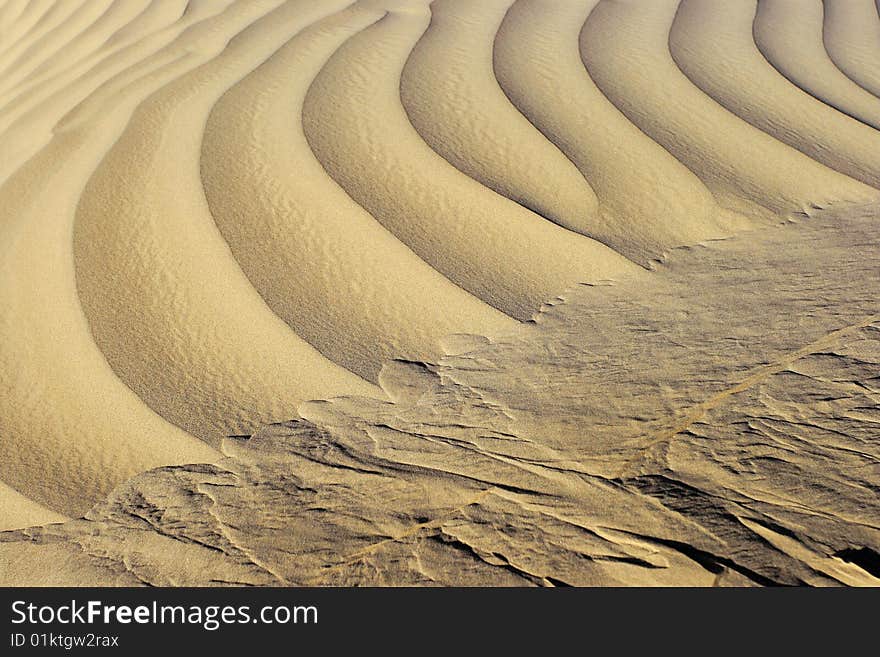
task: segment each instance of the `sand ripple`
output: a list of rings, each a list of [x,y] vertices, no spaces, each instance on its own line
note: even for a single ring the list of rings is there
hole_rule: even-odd
[[[70,2],[10,0],[0,4],[0,401],[2,528],[47,522],[82,513],[126,478],[157,465],[218,461],[221,438],[294,417],[304,401],[342,396],[385,397],[379,374],[388,359],[431,360],[445,335],[504,335],[575,284],[624,279],[638,286],[647,265],[674,247],[722,238],[818,208],[880,199],[880,18],[872,1],[788,1],[458,0],[252,0],[86,0]]]

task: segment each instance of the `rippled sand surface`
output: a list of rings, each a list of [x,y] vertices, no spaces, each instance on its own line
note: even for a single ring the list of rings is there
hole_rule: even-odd
[[[6,0],[0,10],[0,531],[0,582],[102,584],[880,584],[878,333],[880,254],[880,10],[874,0],[650,0],[202,0]]]

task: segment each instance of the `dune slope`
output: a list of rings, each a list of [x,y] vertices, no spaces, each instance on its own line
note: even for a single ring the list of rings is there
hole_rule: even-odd
[[[637,268],[613,251],[599,243],[563,229],[472,180],[430,149],[412,126],[401,103],[399,92],[401,72],[411,51],[428,26],[431,17],[426,3],[409,3],[407,11],[391,12],[340,47],[317,76],[306,98],[303,117],[307,139],[319,160],[347,192],[424,260],[467,291],[517,319],[527,319],[542,302],[574,282],[624,274]]]
[[[460,289],[427,265],[346,195],[315,158],[304,136],[301,117],[306,91],[327,60],[344,41],[381,18],[383,12],[354,9],[318,22],[290,41],[260,67],[227,92],[213,108],[204,137],[201,166],[205,191],[213,217],[241,267],[271,308],[298,333],[328,357],[374,382],[383,362],[393,357],[428,359],[442,336],[458,331],[482,333],[511,327],[514,321]]]
[[[401,75],[401,100],[415,128],[431,147],[457,168],[492,189],[560,225],[587,235],[597,220],[598,200],[589,185],[573,164],[520,114],[506,97],[495,79],[493,67],[493,47],[498,28],[514,0],[492,0],[476,3],[459,0],[442,0],[431,4],[431,23],[414,48]]]
[[[372,394],[371,386],[321,356],[312,346],[297,337],[265,304],[246,279],[217,230],[205,200],[200,178],[201,134],[210,109],[222,93],[303,27],[335,9],[308,2],[286,4],[271,12],[279,1],[248,4],[265,15],[234,38],[219,56],[166,87],[140,105],[123,134],[84,189],[76,217],[75,252],[80,297],[98,345],[124,382],[164,418],[203,439],[216,441],[223,435],[245,433],[261,424],[291,414],[299,402],[336,393]]]
[[[831,168],[874,187],[880,187],[880,132],[840,112],[799,88],[772,66],[759,51],[752,34],[757,4],[754,0],[732,3],[719,0],[683,0],[678,9],[669,42],[676,61],[691,81],[728,110],[759,129]],[[658,13],[670,19],[675,9],[674,3],[664,2],[658,4]],[[801,185],[809,184],[809,178],[798,176]],[[773,23],[768,29],[783,29]],[[827,181],[830,175],[816,173]]]
[[[834,63],[851,79],[876,97],[880,98],[880,7],[872,0],[824,0],[823,40],[827,53]]]
[[[508,554],[507,583],[858,583],[871,580],[862,550],[875,550],[865,508],[871,486],[874,322],[855,317],[876,300],[872,223],[880,196],[879,29],[876,1],[790,0],[0,0],[0,530],[59,523],[2,537],[4,566],[60,559],[63,572],[33,574],[31,582],[109,582],[94,554],[112,554],[114,583],[137,583],[113,537],[142,539],[158,583],[220,578],[224,565],[194,545],[167,550],[169,540],[129,514],[143,500],[188,509],[185,522],[221,524],[224,556],[258,537],[228,574],[250,583],[355,582],[346,562],[267,554],[278,570],[254,576],[249,555],[272,549],[261,532],[308,527],[312,556],[405,532],[410,510],[414,519],[486,495],[484,518],[459,518],[441,534],[473,547],[473,554]],[[809,509],[832,509],[833,519],[762,522],[760,514],[742,510],[731,491],[756,496],[750,473],[766,473],[739,433],[779,436],[805,446],[765,486]],[[735,540],[705,539],[716,518],[696,515],[696,534],[679,523],[683,485],[699,488],[697,505],[724,498]],[[580,553],[561,519],[578,509],[606,508],[610,489],[631,516],[609,519]],[[266,481],[283,493],[297,522],[262,507],[242,522],[236,510]],[[548,544],[573,546],[573,553],[605,556],[580,573],[532,561]],[[533,537],[519,546],[477,529],[509,517]],[[499,569],[477,557],[461,573],[461,582],[483,582]],[[331,509],[358,509],[370,529],[340,529]],[[199,485],[236,468],[237,483],[214,497]],[[716,560],[710,570],[671,543],[682,536]],[[448,581],[444,573],[386,573],[390,582]],[[412,554],[457,564],[444,548],[419,546]],[[797,487],[809,471],[833,496]],[[315,489],[289,491],[290,478],[314,475]],[[661,277],[670,257],[680,263],[679,275]],[[165,570],[166,557],[200,572]],[[553,508],[532,526],[534,503]],[[152,492],[124,483],[142,473]],[[736,409],[725,404],[742,391],[747,404]],[[773,502],[767,517],[795,512]],[[309,510],[328,509],[327,526]]]

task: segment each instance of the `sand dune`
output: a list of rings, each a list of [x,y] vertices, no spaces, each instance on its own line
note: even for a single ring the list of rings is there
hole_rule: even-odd
[[[345,40],[382,17],[382,12],[351,10],[319,22],[291,40],[259,68],[226,93],[214,107],[206,129],[202,160],[202,175],[212,214],[244,272],[272,309],[296,331],[329,358],[374,382],[383,363],[391,358],[426,359],[436,350],[439,338],[457,331],[484,333],[511,327],[514,322],[448,281],[409,250],[343,191],[314,158],[302,129],[301,114],[306,91],[326,61]]]
[[[720,0],[684,0],[679,7],[670,41],[676,61],[689,78],[706,93],[730,111],[761,130],[829,167],[874,187],[880,187],[880,132],[846,115],[802,90],[782,75],[763,57],[754,40],[753,29],[757,3],[753,0],[733,3]],[[665,1],[657,14],[663,14],[667,21],[675,9],[675,3]],[[827,183],[828,175],[817,172],[814,181]],[[804,193],[811,188],[805,175],[797,175],[798,180],[807,186]],[[845,195],[858,194],[858,190],[846,191],[841,188]],[[657,34],[667,28],[657,26]]]
[[[602,244],[565,230],[483,186],[460,172],[427,146],[410,123],[399,98],[400,75],[410,52],[430,22],[428,3],[412,3],[410,10],[386,14],[382,19],[347,41],[329,60],[315,80],[306,98],[303,116],[306,135],[319,160],[348,193],[419,256],[461,287],[517,319],[527,319],[542,302],[574,282],[613,276],[636,270],[630,263]]]
[[[494,65],[499,82],[518,109],[572,160],[593,187],[600,201],[601,216],[591,223],[589,234],[638,262],[645,262],[677,244],[689,243],[726,234],[716,203],[700,180],[618,111],[598,89],[585,70],[578,51],[578,34],[594,3],[573,1],[519,0],[508,11],[495,42]]]
[[[212,457],[212,451],[190,436],[164,423],[116,378],[94,343],[78,301],[70,237],[77,197],[120,121],[118,114],[109,113],[103,121],[61,135],[0,188],[3,199],[0,215],[3,237],[0,241],[2,324],[0,394],[4,404],[0,427],[5,442],[0,468],[2,479],[35,500],[68,513],[80,512],[118,481],[150,466]]]
[[[114,583],[227,580],[252,583],[355,582],[344,557],[326,572],[330,551],[370,549],[371,537],[407,535],[407,520],[460,510],[478,495],[486,501],[441,530],[474,550],[475,560],[450,579],[460,558],[437,546],[412,548],[431,567],[416,574],[372,564],[385,582],[480,582],[499,570],[479,554],[508,554],[507,583],[859,583],[874,581],[850,550],[873,545],[864,510],[872,446],[862,438],[871,410],[870,357],[872,280],[870,203],[880,201],[880,15],[871,1],[601,0],[9,0],[0,9],[0,530],[55,523],[50,529],[3,535],[1,557],[34,582],[107,582],[107,567],[91,557],[108,554]],[[761,465],[724,422],[805,440],[808,452],[787,462],[793,478],[815,468],[833,503],[782,478],[767,484],[774,498],[829,511],[831,519],[783,521],[785,537],[730,498]],[[681,508],[671,471],[735,510],[731,542],[710,535],[715,520]],[[783,335],[795,334],[817,350],[794,358],[814,385],[847,391],[816,410],[785,368]],[[747,409],[724,406],[739,373],[779,362]],[[213,553],[172,538],[187,522],[222,527]],[[860,339],[857,367],[847,354],[821,355],[822,330]],[[133,508],[180,508],[181,527],[143,526]],[[309,545],[306,556],[287,553],[263,535],[277,526]],[[154,570],[136,575],[116,541],[137,541]],[[718,424],[690,423],[673,450],[665,426],[698,411]],[[579,572],[565,560],[541,560],[559,546],[598,558]],[[719,560],[709,569],[675,546],[680,536]],[[282,575],[253,572],[250,549],[265,550]],[[527,530],[529,538],[512,540],[490,530],[502,519]],[[823,222],[804,231],[769,226],[816,216]],[[863,286],[844,294],[848,253]],[[199,487],[215,481],[235,481],[214,498]],[[583,509],[612,509],[601,529]],[[680,258],[677,272],[657,274],[670,252]],[[825,280],[811,250],[836,263]],[[39,571],[44,559],[61,559],[58,576]],[[576,517],[591,537],[580,536],[561,517]],[[333,515],[351,508],[356,529]],[[248,557],[224,569],[243,544]],[[264,482],[277,496],[249,493]],[[843,427],[832,440],[819,424]],[[839,367],[851,378],[825,381]]]
[[[876,586],[880,583],[880,508],[876,499],[880,324],[876,301],[880,278],[875,258],[880,239],[877,205],[872,208],[843,208],[698,247],[677,249],[650,277],[580,288],[532,323],[429,364],[393,363],[383,373],[384,385],[398,392],[396,404],[363,398],[308,403],[302,419],[265,427],[248,439],[229,439],[218,466],[183,465],[145,473],[122,485],[83,520],[0,535],[0,583],[181,586],[253,585],[496,586],[632,585],[753,586],[769,585]]]
[[[790,84],[763,60],[747,59],[752,51],[759,57],[751,37],[721,43],[705,24],[728,25],[730,21],[717,20],[724,12],[744,15],[750,3],[722,3],[724,8],[715,8],[708,2],[677,2],[673,0],[659,0],[649,3],[627,2],[600,2],[591,13],[581,36],[582,53],[588,70],[604,93],[637,125],[697,174],[721,200],[741,198],[781,213],[809,206],[810,202],[824,205],[833,198],[868,199],[873,192],[831,171],[743,121],[700,90],[677,67],[701,83],[708,70],[732,77],[724,82],[727,90],[737,89],[737,99],[750,93],[746,87],[763,90],[754,103],[772,104],[785,97],[784,85]],[[754,84],[752,76],[766,68],[773,75],[762,85]],[[805,96],[807,104],[817,101],[794,89],[794,93]],[[713,52],[705,52],[700,46],[713,47]],[[669,45],[677,59],[670,57]]]
[[[68,514],[80,513],[121,480],[147,468],[172,463],[212,460],[218,455],[195,437],[162,420],[118,379],[94,341],[78,297],[71,236],[78,199],[102,157],[122,131],[134,106],[158,87],[212,56],[211,45],[222,50],[225,40],[255,18],[253,11],[243,7],[215,19],[173,50],[120,75],[59,122],[51,143],[10,177],[0,189],[2,221],[0,296],[2,300],[2,395],[5,410],[0,419],[0,434],[16,440],[5,443],[0,478],[33,500]],[[194,46],[206,46],[201,54]]]
[[[431,23],[411,53],[401,76],[401,97],[408,116],[416,129],[432,148],[458,169],[504,196],[566,228],[588,235],[597,221],[598,200],[589,185],[573,164],[520,114],[506,97],[495,79],[493,67],[493,46],[498,27],[514,0],[492,0],[476,3],[465,0],[442,0],[431,3]]]
[[[829,57],[823,41],[824,16],[822,3],[818,0],[811,2],[803,2],[799,0],[766,0],[759,2],[753,29],[756,44],[763,55],[780,73],[804,91],[850,117],[876,129],[880,129],[880,99],[860,87],[837,68]]]
[[[280,4],[277,0],[247,3],[252,13],[266,14],[245,29],[217,57],[169,85],[140,105],[125,131],[87,184],[77,210],[75,248],[79,294],[97,343],[120,378],[163,417],[202,439],[217,440],[224,435],[245,433],[266,422],[289,415],[300,401],[335,394],[378,394],[369,385],[321,356],[312,346],[297,337],[262,301],[241,271],[216,228],[203,193],[199,172],[201,133],[209,111],[221,94],[303,27],[335,9],[310,2],[286,3],[275,12],[264,13]]]
[[[826,0],[823,4],[824,12],[823,37],[825,48],[832,61],[852,80],[875,96],[880,98],[880,19],[880,7],[872,0]]]

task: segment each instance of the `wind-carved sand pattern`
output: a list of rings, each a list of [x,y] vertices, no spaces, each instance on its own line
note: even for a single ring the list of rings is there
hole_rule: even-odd
[[[0,584],[293,585],[880,584],[880,100],[876,57],[880,18],[875,1],[470,0],[6,1],[0,10],[0,493]]]

